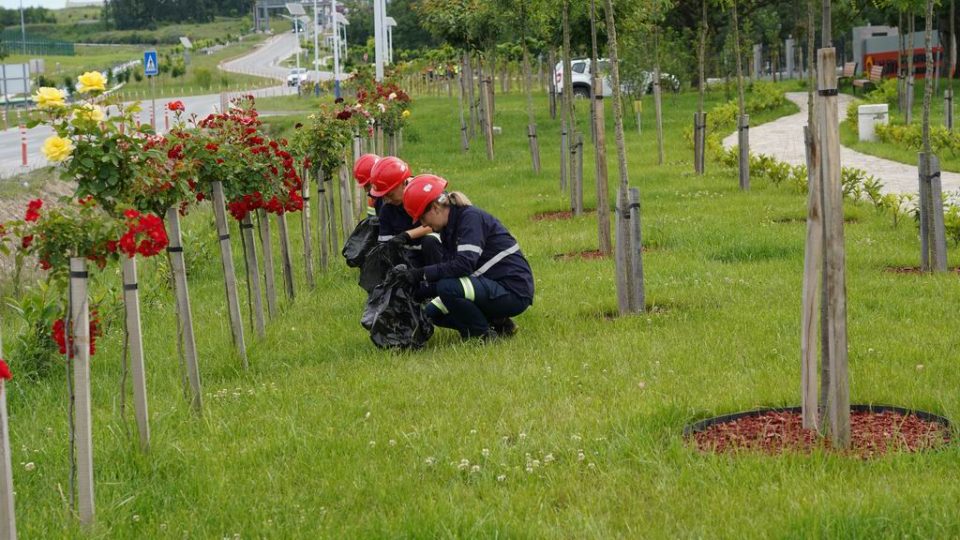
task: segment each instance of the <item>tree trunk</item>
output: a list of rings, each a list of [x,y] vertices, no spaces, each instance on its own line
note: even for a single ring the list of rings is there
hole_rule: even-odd
[[[469,138],[472,139],[475,137],[478,118],[477,104],[475,92],[475,78],[473,72],[473,62],[471,53],[465,54],[465,72],[468,91],[470,117],[469,130]]]
[[[734,0],[732,8],[732,19],[738,86],[738,99],[739,115],[738,128],[742,133],[746,123],[744,118],[746,114],[745,107],[745,96],[740,41],[740,35],[738,17],[737,0]],[[740,148],[741,159],[739,164],[740,174],[740,188],[748,191],[750,182],[749,161],[749,149]],[[741,157],[746,155],[747,159]]]
[[[658,148],[658,165],[663,165],[664,161],[664,143],[662,119],[662,94],[661,77],[659,53],[659,27],[654,30],[654,54],[655,58],[654,71],[654,100]]]
[[[922,140],[923,152],[927,154],[931,154],[930,137],[930,113],[933,91],[933,79],[931,72],[933,68],[932,37],[933,0],[926,0],[926,6],[925,29],[925,60],[924,91],[922,117]]]
[[[607,163],[604,119],[605,121],[602,86],[602,77],[597,68],[598,49],[596,25],[596,0],[591,0],[590,7],[591,42],[591,67],[593,75],[591,87],[594,95],[591,104],[592,113],[595,154],[595,179],[597,198],[598,245],[600,252],[607,257],[612,253],[612,243],[611,239]],[[599,98],[596,96],[599,90]]]
[[[612,0],[605,0],[606,23],[608,36],[608,45],[611,68],[611,80],[613,96],[613,105],[619,176],[618,205],[618,243],[623,244],[631,236],[624,215],[628,211],[626,203],[628,199],[628,186],[629,182],[627,168],[623,121],[623,111],[618,59],[617,37]],[[618,284],[618,298],[624,298],[629,299],[630,286],[627,280],[621,280]],[[617,261],[626,266],[622,269],[618,268],[618,275],[627,275],[632,267],[631,260]],[[622,315],[629,311],[629,306],[624,306],[622,301],[619,309]],[[643,290],[643,284],[635,284],[635,289]],[[635,306],[642,310],[645,306]],[[618,245],[618,250],[622,249],[622,245]],[[637,212],[638,220],[641,212]]]
[[[561,158],[569,160],[567,165],[569,184],[570,202],[571,209],[578,216],[582,210],[582,205],[577,205],[577,193],[582,191],[577,184],[576,164],[575,147],[571,142],[576,139],[576,122],[573,105],[572,73],[571,64],[571,34],[569,20],[569,0],[563,0],[562,5],[563,43],[563,98],[562,102],[567,118],[567,153]]]
[[[470,60],[467,51],[462,54],[459,82],[460,91],[459,92],[459,116],[460,122],[461,144],[464,152],[469,151],[469,142],[468,129],[464,111],[464,107],[466,84],[465,78],[466,66]]]
[[[912,111],[914,100],[915,72],[915,65],[914,61],[915,51],[915,14],[911,12],[909,15],[908,75],[906,83],[905,124],[912,124]]]
[[[702,0],[702,14],[700,38],[698,48],[698,71],[699,75],[698,92],[698,110],[695,120],[694,140],[695,146],[695,171],[699,176],[705,173],[706,120],[704,110],[706,85],[705,68],[705,52],[708,33],[708,17],[706,0]]]
[[[532,90],[533,84],[528,50],[525,37],[522,40],[522,62],[524,89],[526,96],[526,101],[528,120],[528,143],[530,150],[533,169],[536,174],[540,174],[540,162],[539,149],[536,131],[537,128],[534,114]]]

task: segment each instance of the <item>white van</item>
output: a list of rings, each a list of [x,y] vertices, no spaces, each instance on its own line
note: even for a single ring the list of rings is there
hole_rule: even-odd
[[[591,59],[572,59],[571,64],[573,94],[575,98],[589,98],[591,88],[590,71]],[[612,86],[609,78],[610,64],[609,59],[598,59],[598,69],[601,74],[601,90],[599,94],[603,97],[612,97]],[[661,71],[661,82],[663,90],[679,92],[680,88],[680,82],[675,76]],[[558,94],[562,94],[563,88],[563,62],[558,62],[555,67],[554,75]],[[654,73],[643,71],[641,83],[645,93],[652,93]],[[630,94],[630,87],[626,84],[621,84],[621,90]]]

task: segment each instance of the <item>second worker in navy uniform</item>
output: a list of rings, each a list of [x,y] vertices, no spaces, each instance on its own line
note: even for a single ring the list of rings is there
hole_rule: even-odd
[[[419,267],[441,263],[444,253],[439,236],[428,227],[414,224],[414,220],[405,210],[403,204],[404,187],[411,176],[411,170],[408,164],[399,158],[390,156],[379,159],[374,165],[371,171],[372,188],[369,195],[383,199],[379,210],[379,242],[392,242],[403,245],[408,250],[413,266]]]

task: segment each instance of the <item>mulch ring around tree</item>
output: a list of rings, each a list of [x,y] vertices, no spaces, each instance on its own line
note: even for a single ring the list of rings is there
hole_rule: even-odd
[[[817,449],[828,450],[832,448],[829,439],[819,437],[815,431],[803,429],[800,407],[789,408],[765,409],[728,415],[705,420],[687,427],[683,435],[702,452],[723,453],[752,452],[773,455],[784,453],[809,453]],[[948,420],[932,414],[895,407],[882,406],[852,405],[851,410],[851,447],[845,454],[864,459],[882,456],[889,453],[906,453],[937,449],[949,443],[951,428]]]
[[[613,257],[604,255],[600,250],[585,250],[581,251],[576,251],[554,255],[553,258],[558,261],[586,260],[601,260]],[[647,253],[651,251],[650,247],[645,246],[641,249],[643,253]]]
[[[884,267],[884,272],[906,275],[922,275],[934,272],[925,272],[918,266],[890,266],[885,268]],[[960,274],[960,267],[952,267],[947,270],[952,273]]]
[[[549,211],[537,213],[530,217],[534,221],[555,221],[571,219],[575,216],[571,210],[556,210],[554,211]],[[585,215],[594,213],[596,209],[586,209],[582,212]]]

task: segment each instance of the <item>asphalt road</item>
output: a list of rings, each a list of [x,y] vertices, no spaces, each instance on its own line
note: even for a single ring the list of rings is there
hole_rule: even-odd
[[[142,103],[141,122],[150,124],[152,113],[155,109],[156,128],[163,133],[173,118],[165,115],[166,104],[179,99],[185,106],[186,114],[208,115],[221,108],[221,100],[228,101],[231,96],[239,94],[252,94],[257,97],[288,95],[295,92],[294,88],[286,87],[285,82],[289,69],[278,65],[284,60],[294,54],[297,48],[297,36],[291,32],[272,37],[248,55],[221,64],[220,68],[225,71],[277,79],[278,86],[251,91],[193,96],[177,98],[168,96],[155,101],[147,100]],[[27,147],[27,167],[22,166],[21,132],[17,127],[15,112],[10,112],[8,120],[10,129],[0,131],[0,180],[23,172],[48,165],[40,150],[45,139],[53,134],[52,128],[41,126],[27,130],[25,134]],[[328,80],[334,78],[330,72],[319,72],[320,80]],[[0,121],[0,130],[4,126]]]

